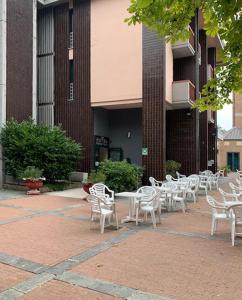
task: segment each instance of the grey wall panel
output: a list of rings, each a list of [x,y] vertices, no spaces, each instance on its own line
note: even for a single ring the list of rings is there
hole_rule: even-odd
[[[38,57],[38,104],[49,103],[53,103],[54,101],[54,57],[55,56],[52,55],[48,56],[44,56]]]
[[[53,8],[46,8],[48,9],[43,9],[38,12],[38,55],[54,54],[54,23]]]
[[[38,123],[42,124],[46,124],[50,126],[53,126],[54,122],[54,109],[53,105],[43,105],[38,107]]]
[[[38,11],[38,51],[37,49],[38,57],[38,89],[37,87],[38,95],[38,122],[53,126],[54,122],[54,85],[55,87],[54,76],[54,19],[53,8],[47,8]]]

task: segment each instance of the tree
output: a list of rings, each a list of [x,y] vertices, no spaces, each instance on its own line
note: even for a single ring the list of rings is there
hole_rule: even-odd
[[[156,31],[160,36],[165,37],[167,41],[175,42],[180,39],[185,39],[189,37],[188,26],[197,9],[200,9],[204,17],[206,34],[213,37],[219,35],[224,45],[224,49],[219,53],[222,63],[216,67],[216,76],[205,85],[202,91],[202,98],[197,100],[195,106],[201,111],[210,109],[215,111],[222,108],[226,104],[231,103],[230,95],[231,91],[242,92],[242,0],[183,0],[132,0],[127,12],[132,15],[125,20],[129,25],[138,23],[142,23],[151,30]]]

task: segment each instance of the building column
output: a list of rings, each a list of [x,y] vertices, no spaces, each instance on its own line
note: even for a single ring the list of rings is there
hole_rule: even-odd
[[[36,123],[37,121],[37,0],[33,0],[33,70],[32,89],[32,118]]]
[[[1,65],[0,72],[0,126],[2,127],[6,122],[6,50],[7,28],[7,0],[0,0],[0,67]],[[2,187],[4,179],[3,161],[2,152],[2,147],[0,147],[0,187]]]
[[[144,27],[143,28],[143,153],[144,181],[148,181],[148,178],[151,176],[159,180],[163,179],[165,174],[166,148],[166,136],[165,125],[166,120],[165,97],[165,86],[164,82],[165,78],[165,39],[158,37],[156,33],[151,31]]]

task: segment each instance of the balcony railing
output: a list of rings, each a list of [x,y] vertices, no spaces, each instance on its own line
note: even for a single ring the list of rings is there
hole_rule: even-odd
[[[189,27],[190,37],[184,41],[180,40],[176,42],[176,43],[172,45],[173,55],[174,58],[179,58],[193,56],[195,53],[195,38],[194,33],[190,26]]]
[[[209,80],[213,78],[214,76],[214,71],[211,65],[209,63],[207,66],[207,79]]]
[[[172,94],[173,92],[172,101],[172,105],[178,108],[184,108],[191,107],[192,103],[194,102],[196,98],[195,91],[195,87],[193,83],[189,80],[182,80],[180,81],[174,81],[173,83],[172,90],[173,88]]]

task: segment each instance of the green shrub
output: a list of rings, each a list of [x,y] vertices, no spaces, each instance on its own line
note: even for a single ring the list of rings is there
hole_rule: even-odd
[[[142,168],[137,166],[133,164],[128,163],[125,161],[118,162],[120,161],[115,162],[108,160],[103,161],[105,162],[101,162],[98,170],[103,173],[106,177],[106,179],[105,183],[108,187],[116,192],[131,191],[137,189],[141,179],[143,171]]]
[[[168,174],[174,177],[176,177],[176,172],[180,170],[181,166],[181,163],[171,160],[167,160],[169,161],[166,161],[166,174]]]
[[[97,183],[105,183],[106,178],[105,174],[99,171],[97,171],[97,172],[93,170],[93,172],[92,170],[90,174],[89,174],[87,182],[90,183],[94,184]]]
[[[20,173],[18,177],[21,179],[29,179],[33,181],[39,181],[37,180],[41,179],[42,173],[43,175],[43,170],[41,170],[33,166],[28,166],[24,171]]]
[[[43,170],[43,176],[49,181],[59,180],[68,178],[69,173],[74,170],[81,157],[82,147],[69,138],[66,137],[65,132],[61,128],[56,126],[52,128],[45,125],[40,125],[34,124],[32,120],[24,121],[20,123],[14,120],[11,120],[6,123],[1,132],[1,141],[3,148],[3,152],[5,163],[5,170],[8,175],[12,175],[16,178],[29,166],[33,166],[42,170]]]

